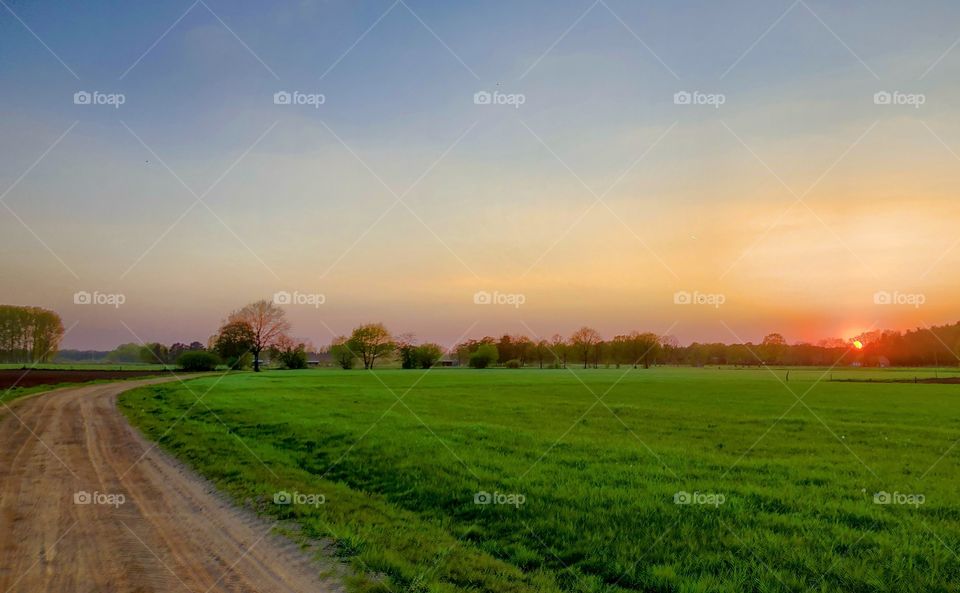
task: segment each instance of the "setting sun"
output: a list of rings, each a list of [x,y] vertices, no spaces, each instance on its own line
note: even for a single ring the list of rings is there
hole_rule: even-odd
[[[863,348],[863,344],[861,341],[857,340],[856,339],[853,343],[853,346],[858,350]]]

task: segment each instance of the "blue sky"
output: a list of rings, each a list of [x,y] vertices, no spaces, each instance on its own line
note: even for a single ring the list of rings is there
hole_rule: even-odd
[[[917,277],[933,263],[941,273],[956,261],[944,220],[952,211],[960,137],[956,113],[960,5],[948,2],[482,2],[357,2],[55,3],[6,0],[0,11],[0,181],[13,214],[0,209],[0,248],[4,276],[22,280],[2,287],[0,301],[54,307],[72,325],[66,345],[104,347],[139,336],[163,341],[205,339],[227,311],[250,300],[293,288],[327,294],[326,309],[290,311],[299,331],[319,344],[359,322],[380,317],[397,331],[419,330],[425,339],[453,340],[475,321],[477,332],[566,332],[586,322],[604,331],[669,328],[683,339],[729,339],[724,322],[751,339],[778,328],[796,340],[826,337],[857,328],[945,322],[959,289],[939,273]],[[863,296],[886,288],[930,292],[930,306],[923,311],[870,309]],[[690,289],[725,292],[729,304],[722,313],[670,307],[673,292]],[[476,310],[469,299],[478,288],[528,293],[526,310]],[[120,291],[129,296],[122,311],[90,310],[71,305],[76,290]],[[924,94],[923,109],[875,106],[872,95],[883,90]],[[324,94],[321,108],[273,104],[279,90]],[[121,108],[73,104],[75,91],[124,94]],[[723,107],[675,105],[677,91],[724,94]],[[477,91],[523,94],[522,107],[474,105]],[[809,208],[785,209],[813,183]],[[69,128],[69,133],[18,183],[19,178]]]

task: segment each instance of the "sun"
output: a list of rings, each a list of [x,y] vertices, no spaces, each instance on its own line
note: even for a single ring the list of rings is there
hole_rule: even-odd
[[[862,342],[858,340],[854,340],[853,342],[853,346],[857,349],[859,350],[863,348],[863,344]]]

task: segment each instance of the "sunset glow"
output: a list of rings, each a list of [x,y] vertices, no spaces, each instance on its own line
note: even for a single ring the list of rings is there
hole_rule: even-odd
[[[65,338],[64,347],[109,347],[132,337],[110,307],[76,307],[72,296],[79,291],[123,294],[122,321],[145,340],[207,339],[229,309],[283,291],[325,295],[323,306],[293,308],[289,314],[299,334],[318,342],[370,318],[445,344],[465,332],[568,333],[586,322],[606,335],[635,328],[670,333],[681,341],[758,340],[774,330],[791,342],[843,337],[848,326],[902,329],[955,321],[960,290],[955,223],[959,219],[960,121],[951,111],[960,51],[944,54],[951,19],[902,6],[874,6],[864,21],[825,5],[824,21],[846,23],[842,35],[857,57],[809,14],[797,8],[753,49],[745,41],[760,35],[783,10],[762,4],[741,14],[712,3],[700,3],[698,20],[673,7],[611,6],[648,47],[599,5],[553,47],[584,7],[512,7],[506,23],[493,8],[431,7],[432,29],[444,31],[449,52],[410,14],[395,10],[345,54],[383,10],[346,3],[303,2],[266,18],[248,6],[224,7],[231,29],[257,31],[258,39],[246,49],[205,10],[193,10],[136,64],[125,59],[144,52],[177,10],[161,5],[116,8],[127,28],[105,27],[94,8],[67,16],[38,8],[23,19],[40,22],[79,81],[14,21],[0,48],[8,58],[0,74],[6,89],[0,126],[5,209],[0,210],[0,248],[4,255],[0,302],[48,306],[76,326]],[[522,307],[475,307],[472,296],[480,291],[525,295]],[[676,306],[674,294],[724,295],[720,306]],[[901,37],[862,30],[864,22],[899,32],[905,24],[929,34]],[[489,25],[502,33],[494,49],[484,31]]]

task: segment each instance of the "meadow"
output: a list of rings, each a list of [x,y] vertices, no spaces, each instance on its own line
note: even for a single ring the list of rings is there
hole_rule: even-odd
[[[620,592],[957,591],[960,580],[960,494],[957,489],[960,425],[960,385],[831,382],[827,369],[785,370],[658,367],[650,369],[282,371],[231,374],[143,388],[121,395],[120,407],[147,436],[205,476],[236,501],[278,521],[289,536],[337,555],[353,567],[352,591]],[[933,376],[933,370],[833,370],[835,379]]]

